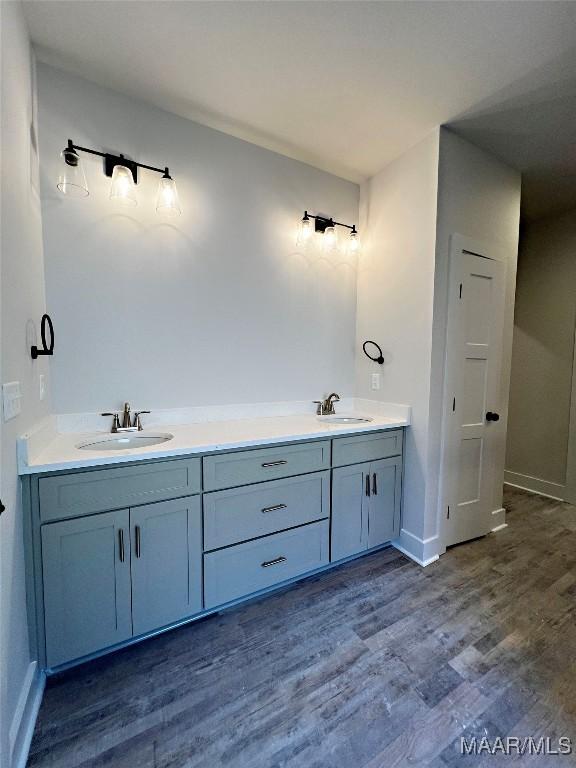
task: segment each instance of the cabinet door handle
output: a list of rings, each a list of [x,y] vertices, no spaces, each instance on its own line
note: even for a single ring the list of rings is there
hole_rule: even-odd
[[[140,558],[141,554],[141,529],[139,525],[135,525],[135,550],[136,558]]]
[[[373,473],[373,480],[372,491],[374,495],[377,495],[378,494],[377,487],[377,478],[376,473]]]
[[[274,467],[288,464],[287,460],[276,460],[278,461],[269,462],[265,462],[260,465],[264,468]]]
[[[367,497],[370,497],[370,478],[369,474],[366,474],[365,479],[365,493]]]
[[[277,558],[269,561],[265,561],[261,563],[261,567],[265,568],[279,564],[286,561],[287,557],[281,556]]]
[[[119,542],[119,558],[120,562],[124,562],[125,560],[124,534],[124,531],[121,527],[118,532]]]
[[[288,505],[284,504],[273,505],[275,506],[266,507],[261,509],[261,512],[265,514],[271,512],[279,510],[286,509]]]

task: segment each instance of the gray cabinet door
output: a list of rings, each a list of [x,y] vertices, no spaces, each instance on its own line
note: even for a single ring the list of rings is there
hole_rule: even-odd
[[[389,541],[399,535],[401,483],[401,457],[372,461],[369,468],[370,492],[368,507],[368,548],[374,547]]]
[[[199,496],[155,503],[130,510],[132,590],[132,610],[134,634],[139,635],[185,618],[202,610],[202,560],[201,505]]]
[[[331,533],[331,562],[359,553],[367,548],[368,518],[368,500],[366,483],[369,478],[370,468],[370,463],[364,463],[334,469],[332,479],[332,510]]]
[[[132,634],[131,611],[129,515],[127,509],[42,526],[42,544],[47,662],[51,668],[129,639]]]

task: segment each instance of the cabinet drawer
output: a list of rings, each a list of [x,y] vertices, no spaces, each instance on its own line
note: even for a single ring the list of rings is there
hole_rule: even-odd
[[[252,450],[209,456],[204,458],[204,491],[216,490],[311,472],[330,468],[330,440]]]
[[[341,466],[385,458],[402,454],[403,436],[403,429],[388,431],[334,439],[332,449],[332,466]]]
[[[204,497],[204,550],[211,550],[281,531],[328,517],[329,513],[330,473],[325,471],[317,473],[267,482],[256,485],[208,493]]]
[[[200,458],[187,459],[121,467],[42,478],[39,480],[40,514],[42,522],[72,517],[185,496],[200,492],[201,486]]]
[[[329,522],[325,520],[210,553],[204,555],[205,608],[212,608],[277,584],[320,567],[328,563],[329,535]]]

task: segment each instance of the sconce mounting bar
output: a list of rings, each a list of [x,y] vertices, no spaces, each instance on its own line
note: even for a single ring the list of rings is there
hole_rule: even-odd
[[[356,232],[356,225],[349,225],[335,221],[331,218],[319,215],[314,215],[304,211],[304,218],[315,219],[315,231],[323,233],[327,227],[341,226],[350,230]]]
[[[112,177],[114,166],[121,165],[129,169],[131,172],[135,183],[137,184],[138,168],[144,169],[162,174],[164,178],[171,178],[168,167],[160,168],[137,162],[125,157],[123,154],[115,155],[84,147],[74,144],[72,140],[68,139],[67,151],[80,151],[104,158],[104,169],[107,176]],[[65,159],[67,163],[71,165],[75,163],[69,161],[68,157],[65,154]]]

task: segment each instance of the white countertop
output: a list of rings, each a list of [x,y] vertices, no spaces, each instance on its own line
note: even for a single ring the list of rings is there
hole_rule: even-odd
[[[57,433],[52,425],[50,434],[43,437],[42,442],[30,435],[23,436],[19,442],[19,471],[21,475],[62,470],[83,468],[170,457],[321,438],[329,439],[333,437],[408,426],[410,422],[410,408],[405,406],[397,406],[387,409],[381,402],[373,405],[368,401],[362,401],[362,409],[339,411],[338,415],[371,417],[372,421],[355,424],[339,424],[323,422],[313,414],[302,414],[245,418],[181,424],[164,424],[157,428],[152,426],[145,431],[171,433],[174,437],[167,442],[152,446],[115,451],[95,450],[80,450],[75,446],[93,437],[105,435],[106,431],[77,432]]]

